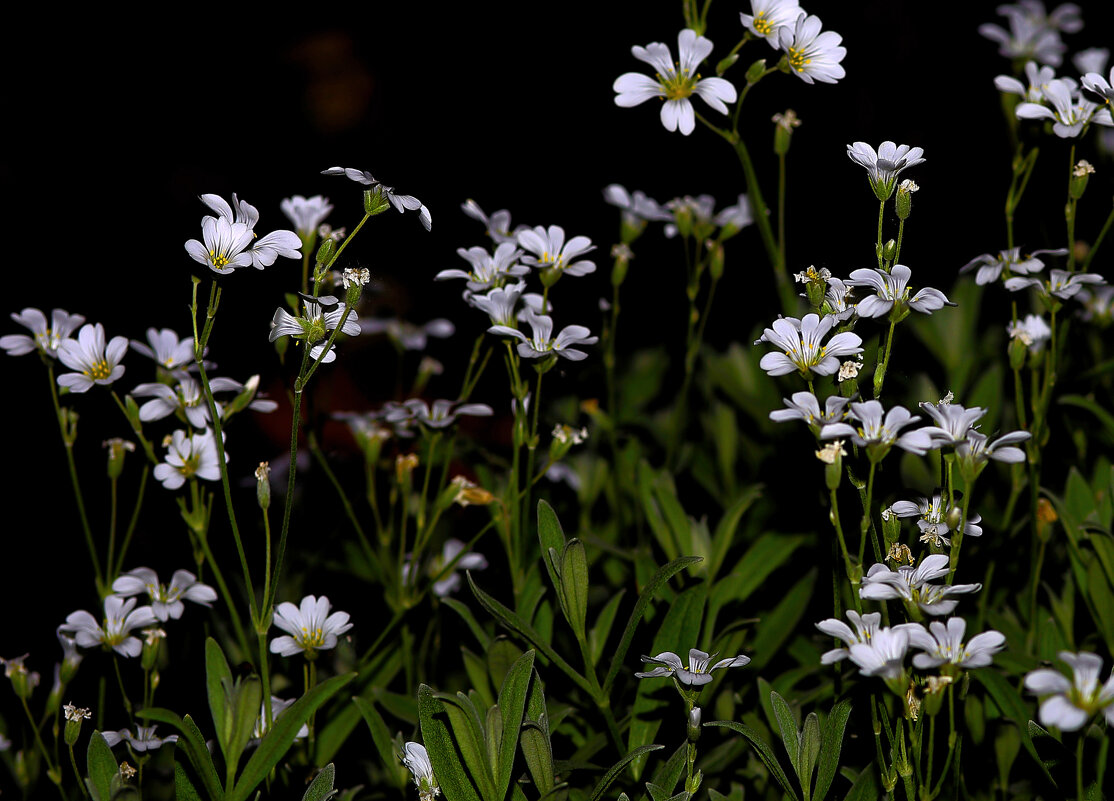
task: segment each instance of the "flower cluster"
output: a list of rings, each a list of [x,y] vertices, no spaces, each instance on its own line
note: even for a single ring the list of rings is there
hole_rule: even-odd
[[[185,243],[185,249],[193,260],[208,267],[217,274],[228,275],[238,268],[253,267],[260,270],[274,263],[279,256],[295,259],[300,257],[301,238],[294,231],[278,230],[260,237],[254,230],[260,216],[257,208],[233,195],[231,205],[217,194],[204,194],[200,198],[217,216],[207,215],[202,218],[202,241],[191,239]]]

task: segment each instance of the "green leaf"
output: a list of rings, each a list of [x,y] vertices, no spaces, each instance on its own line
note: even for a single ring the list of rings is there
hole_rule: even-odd
[[[701,561],[701,557],[681,557],[660,568],[649,581],[642,592],[629,619],[620,642],[614,653],[611,666],[602,688],[605,697],[609,694],[612,685],[622,667],[639,622],[658,589],[677,573],[690,565]]]
[[[335,766],[332,762],[322,768],[307,789],[301,801],[326,801],[334,795]]]
[[[598,801],[626,766],[630,762],[643,754],[662,749],[665,746],[654,744],[642,746],[633,750],[612,766],[597,784],[589,796],[587,801]]]
[[[446,711],[442,702],[434,697],[433,689],[423,683],[418,690],[419,721],[423,740],[439,785],[447,801],[480,801],[480,796],[466,774],[446,725],[441,717]]]
[[[766,533],[759,537],[748,549],[729,574],[717,581],[711,596],[711,605],[717,610],[728,602],[744,602],[751,594],[764,585],[770,574],[787,561],[796,549],[807,541],[807,535],[789,535],[777,533]]]
[[[504,798],[510,783],[513,764],[526,705],[527,693],[530,685],[535,655],[533,651],[527,651],[512,667],[505,679],[499,694],[498,707],[502,717],[502,734],[496,776],[496,788],[498,792],[498,800]]]
[[[801,773],[801,748],[802,740],[801,733],[797,730],[796,718],[788,704],[781,695],[775,691],[771,691],[770,696],[772,708],[777,721],[783,744],[795,772],[800,780],[802,789],[805,785],[805,778]]]
[[[878,768],[872,761],[858,774],[843,801],[876,801],[883,797]]]
[[[245,801],[283,757],[292,745],[298,731],[315,711],[339,690],[356,677],[355,672],[331,678],[312,688],[277,718],[252,755],[228,797],[229,801]]]
[[[218,743],[227,761],[228,753],[228,744],[232,735],[233,717],[228,705],[228,695],[224,687],[232,685],[232,674],[222,650],[214,638],[208,637],[205,644],[206,682],[209,706],[215,728]]]
[[[772,612],[761,616],[752,645],[754,654],[751,665],[752,670],[762,669],[780,649],[785,640],[796,630],[796,626],[806,609],[815,589],[816,570],[812,569],[787,592]]]
[[[1114,417],[1111,413],[1094,401],[1080,395],[1071,394],[1061,396],[1057,399],[1060,404],[1081,408],[1092,413],[1103,426],[1111,436],[1114,436]]]
[[[1098,556],[1104,570],[1108,582],[1114,586],[1114,537],[1108,534],[1100,532],[1092,532],[1088,540]]]
[[[86,763],[87,773],[87,784],[95,801],[111,801],[111,788],[112,780],[118,771],[118,765],[105,738],[99,730],[95,730],[90,737],[88,746]]]
[[[538,505],[538,532],[539,542],[543,559],[555,591],[561,595],[561,579],[557,567],[550,554],[562,554],[565,548],[566,540],[560,522],[553,508],[545,500],[539,500]]]
[[[470,573],[466,574],[470,586],[477,599],[484,608],[497,619],[500,624],[524,638],[552,663],[564,672],[585,692],[594,697],[593,690],[587,680],[552,649],[538,634],[534,629],[519,618],[516,614],[479,588]]]
[[[191,780],[181,760],[177,758],[177,752],[174,764],[174,773],[175,801],[201,801],[200,795]]]
[[[646,782],[645,786],[652,800],[653,801],[667,801],[671,798],[672,792],[651,782]]]
[[[652,783],[663,790],[666,797],[671,796],[686,766],[689,747],[689,742],[683,742],[670,758],[655,771],[652,779]]]
[[[586,625],[588,586],[588,568],[585,548],[581,540],[574,538],[568,541],[562,555],[561,586],[564,596],[563,608],[569,623],[575,635],[580,642],[586,642]]]
[[[555,787],[555,775],[547,709],[540,677],[535,668],[530,686],[520,737],[521,749],[528,768],[540,795],[544,796]]]
[[[1103,636],[1107,645],[1108,650],[1114,651],[1114,594],[1106,578],[1103,567],[1099,560],[1091,560],[1087,566],[1088,582],[1088,591],[1096,625]]]
[[[481,657],[462,645],[461,653],[465,669],[473,689],[478,693],[484,706],[488,707],[495,704],[495,699],[490,678],[488,674],[488,663]]]
[[[755,748],[759,757],[787,795],[795,801],[799,801],[798,795],[778,762],[776,757],[770,748],[757,732],[742,724],[731,721],[712,721],[702,724],[706,727],[716,726],[730,729],[741,735]]]
[[[823,801],[829,789],[837,771],[845,729],[851,710],[851,702],[845,699],[834,706],[824,724],[815,789],[810,801]]]
[[[596,623],[590,631],[588,637],[590,655],[594,666],[598,664],[602,658],[603,650],[611,631],[619,606],[625,595],[625,590],[615,592],[596,618]]]
[[[801,739],[798,776],[804,797],[807,799],[811,798],[812,777],[821,746],[821,737],[819,719],[815,712],[811,712],[806,716],[801,733]]]
[[[399,759],[389,729],[374,704],[358,696],[354,696],[352,700],[367,724],[381,762],[386,770],[387,775],[395,780],[393,784],[400,789],[404,783],[397,780],[403,775],[399,765]]]
[[[477,711],[465,695],[458,693],[456,697],[445,694],[434,694],[442,702],[442,706],[452,728],[452,738],[462,758],[465,766],[482,799],[486,801],[497,801],[503,797],[497,794],[494,775],[494,762],[489,756],[483,723],[479,720]]]
[[[164,708],[150,707],[135,712],[138,717],[148,720],[165,723],[172,726],[178,730],[180,737],[176,745],[180,749],[184,750],[210,798],[218,801],[224,797],[223,787],[219,779],[210,753],[206,745],[204,737],[190,715],[179,717],[176,713]]]
[[[487,650],[491,645],[491,637],[487,634],[476,620],[471,610],[464,604],[458,600],[446,597],[441,599],[441,603],[447,606],[461,616],[480,644],[483,650]]]
[[[346,704],[330,711],[327,721],[318,721],[313,761],[318,765],[332,761],[362,719],[358,708]],[[373,655],[370,660],[361,664],[359,680],[361,687],[357,694],[368,700],[376,700],[381,687],[389,685],[402,668],[402,649],[392,647]],[[416,722],[416,702],[408,697],[413,711],[403,718],[409,722]]]
[[[763,493],[763,486],[759,484],[746,488],[726,511],[717,525],[712,538],[712,549],[710,554],[707,575],[709,581],[714,580],[718,574],[729,550],[734,541],[734,537],[743,516]]]
[[[1040,768],[1044,776],[1054,789],[1057,786],[1055,782],[1038,753],[1031,737],[1029,728],[1030,720],[1029,709],[1013,686],[1005,677],[991,669],[970,670],[970,674],[982,684],[1003,714],[1016,724],[1020,732],[1023,746]]]

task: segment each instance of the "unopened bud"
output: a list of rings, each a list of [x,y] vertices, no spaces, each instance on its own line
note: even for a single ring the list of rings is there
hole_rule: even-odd
[[[896,212],[899,219],[904,220],[910,216],[911,210],[911,197],[912,193],[918,191],[919,187],[916,183],[909,179],[904,179],[898,187],[895,203]]]
[[[107,470],[109,478],[112,480],[118,479],[122,472],[126,453],[135,450],[135,444],[121,438],[111,438],[102,442],[102,446],[108,450],[108,463]]]
[[[318,249],[314,260],[319,264],[325,265],[329,264],[336,250],[336,244],[334,240],[330,238],[326,238],[321,243]]]
[[[166,638],[166,631],[157,627],[152,627],[144,631],[144,642],[141,653],[141,666],[144,671],[151,671],[157,664],[159,652],[162,640]]]
[[[762,78],[766,70],[766,59],[758,59],[748,68],[745,76],[748,83],[753,84]]]
[[[784,113],[773,114],[772,120],[775,124],[774,150],[777,155],[784,155],[788,152],[791,142],[793,128],[799,127],[801,123],[795,112],[791,109],[787,109]]]
[[[885,541],[888,545],[893,545],[897,540],[899,536],[901,528],[900,518],[888,507],[881,512],[883,534]]]
[[[1095,172],[1094,168],[1087,160],[1080,160],[1073,168],[1069,186],[1069,193],[1071,198],[1076,200],[1080,199],[1083,195],[1089,180],[1089,176]]]
[[[1037,531],[1038,539],[1042,542],[1046,542],[1051,538],[1052,524],[1058,520],[1058,516],[1050,501],[1043,497],[1038,500],[1036,517],[1037,519]]]
[[[66,704],[63,708],[66,722],[64,730],[64,740],[68,746],[73,746],[77,741],[80,735],[83,720],[91,719],[91,710],[83,708],[76,707],[72,704]]]
[[[257,480],[257,500],[259,505],[262,510],[266,511],[269,507],[271,499],[270,476],[270,471],[269,462],[264,461],[259,463],[255,471],[255,476]]]
[[[396,479],[401,484],[409,480],[410,476],[419,463],[419,458],[417,454],[412,453],[410,454],[401,454],[396,457]]]
[[[722,76],[724,72],[736,63],[739,57],[738,54],[731,54],[718,62],[716,66],[716,76]]]
[[[11,659],[0,659],[0,663],[4,665],[5,676],[11,681],[13,690],[20,699],[29,699],[35,687],[39,684],[40,676],[37,672],[28,671],[23,662],[29,654],[24,655]]]
[[[700,707],[693,707],[689,714],[687,724],[687,733],[688,741],[694,743],[698,741],[700,737],[702,729],[701,728],[702,712]]]
[[[724,271],[725,259],[725,253],[723,243],[717,243],[711,248],[710,257],[709,272],[714,281],[722,277]]]
[[[628,245],[624,244],[617,244],[611,249],[611,254],[614,260],[611,278],[611,282],[613,286],[621,286],[625,279],[628,271],[630,259],[633,259],[633,253]]]
[[[882,251],[883,259],[889,262],[893,260],[896,254],[897,246],[895,240],[891,239],[884,244]]]

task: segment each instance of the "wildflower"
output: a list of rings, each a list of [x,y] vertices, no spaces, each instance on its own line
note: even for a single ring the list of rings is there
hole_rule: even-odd
[[[1023,320],[1007,324],[1007,332],[1011,340],[1019,340],[1033,353],[1038,353],[1043,349],[1044,343],[1051,338],[1051,329],[1042,316],[1031,314],[1027,314]]]
[[[674,64],[669,46],[656,41],[644,47],[632,47],[633,56],[655,68],[655,79],[631,71],[614,80],[613,88],[617,95],[614,102],[621,107],[632,107],[654,98],[664,99],[660,114],[663,125],[669,131],[679,130],[684,135],[689,135],[695,129],[695,114],[690,98],[695,93],[719,113],[728,114],[726,103],[734,103],[738,97],[734,86],[725,79],[715,77],[702,79],[696,70],[700,63],[711,54],[713,46],[711,41],[690,29],[684,29],[678,36],[679,61]]]
[[[673,220],[673,215],[669,212],[659,203],[638,190],[630,193],[622,186],[618,184],[609,184],[603,191],[605,202],[621,209],[625,220],[631,225],[646,221],[655,221],[668,222]]]
[[[930,426],[920,429],[940,445],[953,445],[966,440],[967,434],[972,430],[975,423],[987,413],[986,409],[979,407],[966,408],[959,404],[942,401],[937,404],[923,402],[918,405],[936,422],[936,426]]]
[[[564,424],[556,424],[552,432],[552,436],[554,440],[562,444],[577,445],[583,443],[588,437],[588,431],[586,427],[583,427],[578,430]]]
[[[815,451],[815,456],[822,462],[829,465],[835,464],[838,459],[848,454],[843,446],[844,440],[835,440],[826,444],[820,449]]]
[[[832,84],[845,77],[845,70],[840,64],[846,55],[846,48],[839,46],[843,37],[832,31],[821,31],[822,24],[819,17],[802,13],[791,26],[787,25],[778,29],[778,47],[785,52],[788,69],[807,83],[812,84],[816,81]]]
[[[129,781],[136,776],[137,770],[133,767],[125,760],[120,763],[119,770],[119,776],[125,781]]]
[[[857,378],[862,367],[861,355],[859,360],[847,360],[841,363],[839,371],[837,375],[837,382],[841,383],[848,380],[852,380]]]
[[[1043,4],[1038,13],[1030,13],[1021,3],[1014,5],[1003,5],[998,8],[999,13],[1008,18],[1009,31],[991,22],[978,27],[979,34],[999,44],[999,54],[1012,60],[1031,59],[1056,67],[1062,63],[1062,55],[1066,48],[1060,37],[1058,25],[1048,25],[1048,18],[1043,12]],[[1062,21],[1070,27],[1075,27],[1070,15],[1057,15],[1057,22]],[[1073,4],[1065,4],[1059,8],[1072,7],[1078,14],[1078,7]]]
[[[164,738],[157,737],[155,733],[156,726],[137,726],[135,736],[127,729],[116,731],[106,731],[102,733],[108,745],[112,747],[125,740],[135,752],[143,752],[160,748],[164,743],[175,743],[178,739],[178,735],[169,735]]]
[[[4,665],[5,677],[10,679],[15,694],[22,699],[29,698],[34,689],[40,682],[41,678],[38,672],[28,671],[23,661],[30,655],[28,653],[18,657],[7,659],[0,658],[0,664]]]
[[[921,456],[934,447],[931,437],[921,429],[899,434],[900,430],[920,419],[901,406],[892,407],[883,417],[884,408],[879,401],[871,400],[863,402],[851,403],[850,417],[858,421],[860,425],[856,428],[845,422],[837,422],[824,427],[821,434],[822,439],[850,437],[856,446],[871,448],[871,459],[880,459],[893,445]]]
[[[898,175],[907,168],[915,166],[924,162],[923,148],[904,145],[897,146],[893,141],[883,141],[877,151],[869,144],[860,141],[846,147],[849,159],[868,170],[868,180],[877,198],[882,201],[887,200],[893,193]]]
[[[396,423],[405,420],[418,422],[430,428],[438,429],[445,428],[454,423],[459,415],[480,416],[491,416],[494,410],[486,404],[472,403],[461,403],[444,399],[436,400],[430,405],[420,399],[410,399],[402,403],[389,402],[383,408],[383,419],[389,423]]]
[[[1043,98],[1043,88],[1047,83],[1055,78],[1055,73],[1052,67],[1046,66],[1039,66],[1035,61],[1027,61],[1024,68],[1027,80],[1027,85],[1012,76],[1000,75],[995,78],[994,83],[998,90],[1007,93],[1019,95],[1025,102],[1040,103]]]
[[[328,199],[321,195],[316,195],[308,199],[300,195],[295,195],[281,201],[280,208],[295,227],[296,232],[304,243],[317,234],[321,225],[334,208]]]
[[[930,314],[946,305],[955,306],[940,290],[926,287],[917,292],[912,298],[908,298],[909,290],[907,286],[912,271],[905,265],[895,264],[889,273],[874,269],[858,269],[851,272],[848,284],[852,286],[868,286],[875,290],[875,294],[860,300],[855,309],[859,317],[881,317],[892,311],[900,318],[910,309],[926,314]]]
[[[916,523],[922,535],[921,541],[939,546],[940,544],[949,545],[950,541],[946,535],[952,530],[948,520],[951,510],[947,509],[941,494],[937,493],[930,499],[923,496],[915,501],[896,501],[890,508],[891,513],[899,517],[919,517]],[[967,536],[982,536],[982,528],[977,524],[982,521],[979,514],[970,514],[968,520],[963,527],[963,533]]]
[[[461,207],[465,214],[485,224],[487,234],[498,244],[505,242],[514,242],[517,234],[525,226],[519,226],[512,232],[510,228],[511,215],[509,211],[505,209],[498,210],[489,217],[478,205],[474,200],[468,199]]]
[[[554,354],[573,361],[579,361],[587,358],[587,353],[568,346],[573,345],[590,345],[598,342],[598,337],[590,335],[589,329],[579,325],[571,325],[562,329],[556,337],[552,337],[553,322],[551,317],[537,314],[527,309],[526,320],[530,325],[532,334],[529,338],[519,330],[503,325],[494,325],[488,328],[489,333],[512,336],[520,340],[516,350],[521,358],[540,358]]]
[[[1114,286],[1106,285],[1101,285],[1092,290],[1084,289],[1077,293],[1076,297],[1082,303],[1081,316],[1087,322],[1093,321],[1103,325],[1108,325],[1114,315]]]
[[[78,722],[82,720],[91,719],[91,710],[86,708],[79,708],[68,702],[63,708],[64,716],[66,721]]]
[[[525,282],[520,281],[516,283],[492,289],[485,295],[466,293],[465,298],[470,305],[488,314],[492,325],[513,326],[516,319],[516,309],[526,287]]]
[[[564,228],[552,224],[548,229],[540,226],[520,231],[517,236],[517,243],[534,256],[523,256],[524,262],[543,270],[549,269],[575,276],[588,275],[596,270],[594,262],[587,260],[578,260],[578,257],[596,248],[587,236],[574,236],[566,242]]]
[[[30,330],[33,335],[13,334],[0,337],[0,347],[12,356],[23,355],[38,350],[41,354],[53,358],[58,356],[59,347],[85,320],[84,316],[77,314],[72,315],[61,309],[53,309],[49,327],[43,311],[29,307],[18,313],[11,313],[11,319]]]
[[[869,643],[878,630],[881,619],[880,613],[870,613],[860,616],[855,610],[847,610],[846,615],[855,627],[854,631],[843,621],[833,618],[827,619],[814,625],[823,633],[842,640],[849,646],[862,643]],[[826,665],[840,661],[850,656],[849,648],[837,648],[826,652],[821,657],[821,664]]]
[[[130,393],[133,397],[150,397],[154,399],[142,404],[139,409],[139,417],[141,421],[148,422],[164,418],[180,412],[192,426],[199,429],[208,428],[210,421],[210,411],[200,384],[192,378],[182,375],[174,386],[158,382],[138,384]],[[210,380],[210,388],[213,393],[228,391],[242,391],[245,386],[232,379],[217,377]],[[218,413],[222,407],[217,404]]]
[[[406,742],[404,746],[404,753],[401,757],[403,763],[410,772],[414,782],[418,788],[420,801],[430,801],[441,792],[436,780],[428,754],[424,746],[415,742]]]
[[[180,488],[188,478],[199,478],[211,481],[220,480],[219,458],[214,433],[207,429],[189,434],[179,428],[169,437],[166,444],[168,451],[164,462],[154,466],[154,476],[168,489],[172,490]],[[226,453],[223,459],[228,460]]]
[[[955,449],[958,465],[969,472],[980,470],[991,459],[1007,463],[1019,463],[1026,460],[1025,452],[1014,446],[1031,438],[1030,431],[1014,431],[1002,436],[990,443],[986,434],[972,430],[968,434],[965,442],[957,444]]]
[[[511,242],[504,242],[499,244],[493,254],[481,247],[475,246],[466,250],[462,248],[457,248],[457,254],[471,265],[472,270],[448,269],[438,272],[434,279],[438,281],[454,278],[465,278],[468,290],[474,292],[488,289],[502,284],[510,277],[516,278],[529,274],[529,267],[515,263],[524,253]]]
[[[914,656],[913,665],[919,669],[926,670],[947,664],[969,669],[984,667],[992,664],[992,655],[1005,648],[1006,638],[1000,631],[992,630],[976,635],[964,646],[963,641],[967,623],[963,618],[953,617],[944,622],[932,621],[927,630],[921,625],[911,625],[906,628],[911,646],[923,652]]]
[[[736,232],[753,223],[754,219],[749,199],[746,194],[738,194],[736,204],[723,208],[712,220],[719,226],[730,232]]]
[[[132,598],[126,599],[115,595],[109,595],[104,600],[104,615],[103,624],[95,619],[89,612],[82,610],[71,613],[58,631],[72,633],[78,646],[86,648],[102,645],[112,649],[123,656],[138,657],[142,650],[142,642],[130,634],[132,630],[154,624],[157,619],[151,606],[136,607],[138,599]]]
[[[829,375],[838,371],[841,356],[853,355],[861,352],[861,337],[851,332],[836,333],[824,346],[819,342],[837,323],[834,317],[828,316],[821,320],[817,314],[808,314],[801,318],[778,318],[755,343],[768,342],[782,349],[783,353],[768,353],[761,358],[760,365],[770,376],[784,375],[797,371],[807,376],[816,375]]]
[[[441,554],[433,559],[429,567],[429,574],[434,577],[441,576],[432,586],[433,593],[439,597],[446,597],[458,590],[462,582],[459,571],[487,569],[488,565],[486,558],[480,553],[465,550],[466,544],[457,538],[449,538],[443,545]],[[462,486],[461,491],[466,491]]]
[[[787,408],[769,412],[769,418],[777,423],[792,420],[803,420],[814,433],[818,435],[823,426],[843,420],[846,416],[846,409],[849,399],[834,395],[826,398],[824,409],[820,409],[818,400],[812,392],[802,391],[793,394],[790,399],[782,399]]]
[[[1110,84],[1114,83],[1114,69],[1111,69],[1109,80],[1101,75],[1098,71],[1088,71],[1081,80],[1082,86],[1086,89],[1101,97],[1104,104],[1109,105],[1114,101],[1114,87]]]
[[[452,322],[444,318],[436,318],[420,326],[398,319],[367,319],[360,323],[361,332],[365,334],[386,333],[395,345],[404,350],[424,350],[428,342],[428,337],[445,338],[450,337],[456,330]]]
[[[197,240],[188,240],[185,245],[187,252],[195,261],[208,266],[217,274],[230,274],[235,268],[251,266],[260,270],[274,263],[278,256],[289,258],[299,258],[302,241],[296,233],[288,230],[277,230],[258,239],[254,229],[259,219],[258,209],[247,202],[238,200],[234,193],[232,206],[216,194],[202,194],[200,200],[217,213],[218,217],[206,216],[202,219],[203,244]]]
[[[277,309],[272,319],[269,341],[273,342],[280,337],[290,335],[311,345],[310,357],[317,360],[324,350],[323,341],[329,337],[328,332],[340,327],[341,331],[350,336],[358,336],[362,330],[355,310],[349,310],[345,302],[340,302],[333,296],[314,297],[302,295],[304,315],[296,317],[281,308]],[[336,359],[334,345],[321,361],[328,364]]]
[[[284,700],[272,695],[270,699],[272,725],[293,704],[295,699]],[[266,722],[266,707],[261,702],[260,715],[253,728],[252,738],[257,741],[262,739],[269,731]],[[309,731],[308,724],[303,724],[295,734],[294,739],[302,739],[308,736]]]
[[[740,13],[741,23],[754,35],[765,39],[769,45],[775,49],[779,48],[779,29],[786,26],[792,26],[798,18],[805,13],[799,6],[799,0],[751,0],[751,14]]]
[[[1046,298],[1052,296],[1066,300],[1076,295],[1088,284],[1095,285],[1106,284],[1105,278],[1095,273],[1072,273],[1062,270],[1055,269],[1050,271],[1050,276],[1047,281],[1043,281],[1038,277],[1015,277],[1008,279],[1005,283],[1006,290],[1017,291],[1030,287],[1037,289],[1040,295]]]
[[[841,279],[829,275],[826,282],[827,286],[823,301],[822,310],[826,316],[834,317],[837,322],[842,323],[850,319],[856,312],[856,303],[850,299],[855,289]]]
[[[186,570],[178,570],[174,572],[169,585],[161,584],[154,570],[144,567],[139,567],[124,573],[114,581],[112,588],[114,593],[122,597],[127,597],[147,593],[154,616],[160,621],[181,618],[185,608],[182,600],[187,600],[207,606],[217,599],[217,592],[211,587],[198,581],[194,574]]]
[[[393,187],[382,184],[367,171],[350,168],[333,167],[321,172],[325,175],[343,175],[356,182],[368,187],[373,191],[379,191],[396,210],[403,214],[406,210],[418,210],[420,222],[427,231],[431,231],[431,216],[428,208],[413,196],[396,193]]]
[[[918,567],[900,566],[893,571],[881,563],[875,563],[861,581],[860,597],[864,600],[880,600],[897,599],[919,607],[924,613],[932,615],[946,615],[953,611],[958,601],[948,596],[975,592],[981,589],[982,584],[933,585],[928,582],[947,574],[949,557],[943,554],[935,554],[924,557]]]
[[[988,253],[976,257],[960,268],[959,273],[965,273],[977,267],[976,284],[983,285],[996,281],[1004,270],[1009,278],[1011,274],[1024,275],[1040,271],[1044,266],[1044,262],[1035,257],[1039,255],[1067,255],[1067,248],[1047,249],[1036,250],[1026,256],[1022,256],[1019,247],[1000,251],[996,256]]]
[[[867,640],[849,644],[848,657],[860,669],[860,673],[865,676],[876,676],[889,681],[897,681],[904,674],[904,659],[909,645],[907,630],[902,626],[878,628]]]
[[[1016,106],[1015,113],[1019,119],[1049,119],[1053,121],[1053,131],[1059,138],[1077,138],[1090,122],[1106,126],[1114,126],[1114,119],[1109,108],[1100,109],[1097,104],[1074,92],[1074,84],[1064,79],[1055,79],[1046,83],[1042,88],[1042,97],[1052,108],[1038,103],[1024,102]]]
[[[715,199],[711,195],[702,194],[694,197],[688,195],[668,201],[666,206],[673,214],[673,223],[666,224],[664,231],[666,238],[673,238],[679,233],[685,236],[695,233],[700,239],[710,234],[714,225],[714,214]]]
[[[308,595],[302,599],[300,608],[289,602],[283,602],[277,607],[274,618],[275,625],[290,635],[277,637],[270,643],[270,651],[284,656],[291,656],[301,652],[309,659],[314,659],[318,651],[331,649],[336,646],[338,636],[352,629],[348,613],[339,611],[329,614],[331,605],[327,597]]]
[[[120,363],[128,349],[128,339],[122,336],[113,337],[106,345],[104,327],[99,323],[82,325],[76,340],[69,338],[62,340],[57,346],[57,357],[67,367],[77,372],[65,373],[57,377],[57,383],[75,393],[84,393],[96,385],[110,385],[122,377],[126,369]]]
[[[131,340],[131,346],[133,350],[152,359],[162,367],[172,371],[195,366],[195,354],[192,339],[186,338],[180,339],[177,333],[171,329],[165,328],[160,330],[152,327],[147,329],[147,344],[136,340]]]
[[[1071,682],[1058,671],[1050,669],[1040,669],[1027,674],[1024,681],[1026,689],[1042,697],[1039,710],[1040,721],[1045,726],[1055,726],[1064,731],[1074,731],[1080,729],[1098,712],[1102,712],[1108,724],[1114,725],[1114,674],[1100,688],[1099,677],[1103,659],[1093,653],[1083,652],[1076,654],[1062,650],[1058,655],[1059,659],[1071,667],[1073,674]]]
[[[702,686],[712,681],[712,672],[719,669],[744,666],[751,661],[749,657],[743,655],[721,660],[710,666],[708,665],[716,656],[694,648],[689,651],[689,664],[687,668],[683,666],[680,657],[672,652],[663,652],[653,657],[641,656],[641,662],[656,665],[650,672],[637,672],[633,674],[638,678],[650,678],[672,676],[682,684],[692,686]]]

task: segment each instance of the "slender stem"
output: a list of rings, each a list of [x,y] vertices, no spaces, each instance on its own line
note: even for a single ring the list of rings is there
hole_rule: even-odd
[[[117,476],[110,476],[110,507],[109,536],[106,563],[106,567],[109,572],[106,578],[106,582],[110,587],[116,576],[113,567],[115,560],[118,496],[118,480]]]
[[[1083,801],[1084,797],[1083,767],[1084,759],[1084,746],[1086,738],[1084,733],[1081,733],[1078,738],[1076,750],[1076,758],[1075,773],[1077,792],[1077,797],[1079,801]]]
[[[205,560],[210,566],[219,591],[222,596],[229,611],[237,640],[241,648],[244,660],[250,658],[249,642],[244,631],[240,616],[226,582],[210,547],[208,541],[207,531],[199,529],[196,533],[195,541],[200,545]],[[201,497],[196,478],[190,478],[194,514],[201,514],[201,509],[205,506],[205,502]]]
[[[840,519],[837,492],[833,488],[830,492],[830,505],[829,518],[836,532],[839,545],[844,561],[847,579],[851,585],[853,602],[856,607],[857,611],[861,612],[861,602],[858,591],[858,584],[854,578],[854,564],[847,546]],[[838,607],[835,611],[837,619],[839,616]]]
[[[56,769],[54,762],[42,739],[38,726],[36,725],[25,697],[20,696],[21,703],[35,736],[36,743],[48,768],[48,774],[52,781],[58,789],[63,799],[67,798],[66,794],[62,788],[61,781],[60,770]]]
[[[881,200],[879,205],[879,209],[877,225],[876,246],[876,255],[878,268],[882,269],[884,265],[883,254],[883,246],[882,242],[885,201]]]
[[[1075,224],[1077,199],[1072,196],[1071,187],[1075,162],[1075,146],[1074,141],[1070,148],[1068,171],[1067,179],[1068,183],[1068,196],[1065,212],[1067,231],[1067,245],[1068,249],[1067,260],[1067,272],[1071,273],[1075,271]]]
[[[876,462],[871,458],[865,497],[863,504],[863,514],[860,524],[860,538],[858,558],[858,563],[862,565],[865,555],[865,549],[869,531],[871,526],[872,516],[871,511]],[[881,561],[880,546],[875,542],[874,547],[879,561]]]
[[[883,355],[876,368],[873,381],[874,398],[876,399],[880,397],[891,353],[892,346],[896,321],[891,319]]]
[[[778,263],[783,266],[787,265],[786,250],[786,180],[787,174],[785,153],[778,153],[779,167],[778,188]]]
[[[75,758],[74,749],[72,745],[68,745],[68,748],[71,766],[73,770],[80,790],[81,790],[83,797],[89,798],[89,793],[86,787]]]
[[[120,667],[118,655],[113,651],[112,657],[115,673],[127,715],[134,725],[133,706],[125,688]]]
[[[142,469],[134,507],[119,550],[116,564],[109,566],[115,576],[122,572],[125,558],[137,525],[144,498],[147,481],[150,471],[150,464],[145,464]]]
[[[374,566],[376,562],[375,556],[369,540],[355,513],[353,506],[324,454],[321,450],[315,433],[310,431],[307,436],[308,446],[312,455],[317,459],[319,465],[334,488],[347,516],[355,531],[370,565]],[[270,554],[270,528],[268,523],[266,527],[267,531],[268,565]],[[265,590],[265,598],[269,592]],[[264,517],[266,523],[267,518],[266,513]]]
[[[892,263],[896,264],[900,263],[900,256],[902,248],[905,219],[900,219],[899,221],[898,234],[894,258]]]
[[[1085,258],[1081,267],[1081,271],[1087,272],[1091,263],[1110,228],[1114,225],[1114,208],[1112,208],[1094,242],[1091,246]]]

